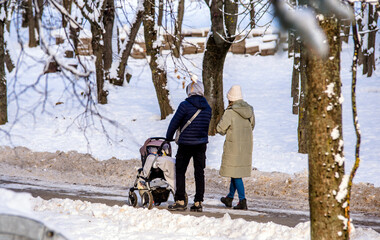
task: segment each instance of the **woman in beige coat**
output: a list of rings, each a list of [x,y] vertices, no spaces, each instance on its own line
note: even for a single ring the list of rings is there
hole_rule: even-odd
[[[227,207],[232,207],[232,202],[236,191],[238,192],[239,202],[233,209],[247,209],[244,186],[242,178],[251,176],[252,162],[253,138],[253,131],[255,124],[255,119],[253,109],[250,105],[243,100],[240,86],[237,85],[232,86],[227,95],[229,104],[217,126],[217,132],[222,135],[226,135],[223,149],[222,162],[220,169],[220,175],[222,176],[231,178],[230,187],[230,192],[226,197],[222,197],[221,200]]]

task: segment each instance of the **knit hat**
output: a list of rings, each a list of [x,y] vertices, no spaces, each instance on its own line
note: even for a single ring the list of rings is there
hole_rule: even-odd
[[[197,81],[195,82],[191,82],[186,88],[186,92],[188,96],[197,95],[204,96],[204,87],[202,82]]]
[[[228,100],[233,102],[234,101],[240,100],[243,99],[242,94],[242,93],[240,85],[233,85],[230,89],[227,94],[227,98]]]

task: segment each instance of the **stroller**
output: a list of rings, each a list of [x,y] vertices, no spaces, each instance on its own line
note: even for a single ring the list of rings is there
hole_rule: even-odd
[[[142,168],[138,169],[138,173],[135,181],[133,187],[130,188],[128,198],[128,205],[135,207],[137,206],[138,200],[136,193],[133,191],[137,190],[141,198],[141,206],[145,208],[151,209],[153,205],[158,206],[163,202],[167,201],[171,192],[174,197],[175,189],[175,159],[171,157],[172,151],[170,142],[161,137],[153,137],[147,139],[144,144],[140,149]],[[187,205],[187,195],[185,202]]]

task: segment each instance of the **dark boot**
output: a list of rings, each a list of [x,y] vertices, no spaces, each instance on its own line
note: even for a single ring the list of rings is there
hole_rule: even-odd
[[[241,199],[237,205],[233,207],[233,209],[246,210],[247,210],[247,206],[246,199],[242,199],[242,201]]]
[[[178,200],[173,204],[168,206],[168,210],[171,211],[184,211],[188,208],[187,207],[184,202],[186,201],[183,200]]]
[[[221,202],[225,204],[225,206],[231,208],[232,206],[232,204],[233,198],[226,197],[222,197],[220,200]]]
[[[190,206],[190,211],[197,212],[202,212],[203,210],[201,202],[195,202],[193,206],[191,208]]]

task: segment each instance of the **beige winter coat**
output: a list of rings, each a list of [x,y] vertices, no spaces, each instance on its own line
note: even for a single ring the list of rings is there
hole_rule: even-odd
[[[233,105],[228,107],[225,111],[220,121],[217,126],[217,132],[223,135],[227,135],[224,143],[221,168],[220,169],[220,174],[221,176],[237,178],[247,177],[251,176],[252,162],[253,138],[253,131],[255,124],[255,119],[253,109],[249,104],[242,100],[234,101]]]

